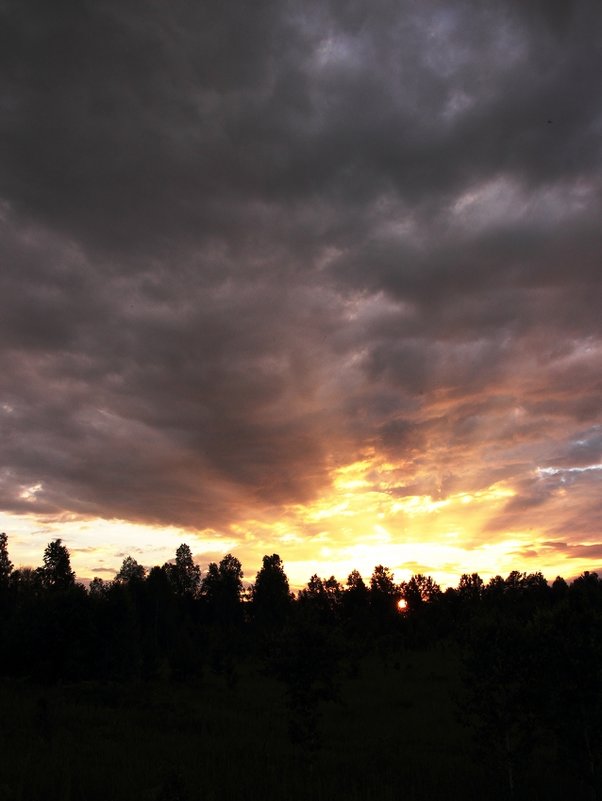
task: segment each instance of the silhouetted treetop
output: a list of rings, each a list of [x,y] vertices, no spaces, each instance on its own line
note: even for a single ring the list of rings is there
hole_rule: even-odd
[[[396,596],[397,591],[397,587],[394,581],[393,574],[389,568],[382,565],[377,565],[372,574],[370,582],[370,590],[373,595],[379,594],[390,597]]]
[[[110,585],[101,578],[99,577],[94,577],[91,581],[89,585],[89,595],[96,597],[103,597],[107,592]]]
[[[0,588],[8,586],[13,568],[13,565],[9,558],[7,543],[7,535],[1,532],[0,537]]]
[[[347,618],[361,617],[365,615],[369,604],[369,590],[364,581],[360,573],[354,569],[349,575],[346,582],[346,588],[343,593],[342,598],[342,605]]]
[[[43,559],[44,565],[39,570],[39,574],[43,585],[46,589],[57,590],[65,590],[74,586],[75,582],[75,573],[71,570],[69,550],[62,543],[60,538],[49,543],[44,552]]]
[[[348,576],[346,581],[347,591],[367,595],[367,587],[361,575],[358,570],[354,569]]]
[[[331,576],[323,582],[323,587],[328,599],[329,605],[333,611],[340,603],[343,591],[342,586],[334,576]]]
[[[409,609],[414,610],[422,606],[422,604],[431,602],[441,596],[441,590],[439,585],[430,576],[426,576],[422,574],[415,574],[406,582],[402,583],[400,590],[402,596],[406,601]]]
[[[10,577],[10,586],[14,588],[18,594],[25,595],[33,595],[43,588],[42,568],[35,569],[28,567],[24,567],[13,571]]]
[[[461,576],[458,587],[458,594],[462,600],[475,602],[480,600],[483,594],[484,584],[483,580],[478,573],[466,574],[466,573]]]
[[[254,613],[258,621],[268,624],[278,624],[284,622],[289,610],[291,602],[289,583],[283,567],[282,561],[278,553],[263,557],[262,567],[257,574],[252,596]]]
[[[383,623],[390,621],[397,612],[397,604],[400,596],[398,587],[394,581],[393,574],[389,567],[378,565],[374,569],[370,581],[370,606],[377,619]]]
[[[176,594],[181,596],[196,597],[199,591],[201,583],[201,571],[199,566],[194,563],[190,547],[183,542],[176,550],[175,562],[166,564],[165,569],[170,582]]]
[[[145,568],[129,555],[124,558],[120,569],[115,577],[115,582],[122,584],[128,584],[132,582],[141,582],[145,577],[146,573]]]
[[[201,584],[201,595],[208,607],[211,617],[223,623],[238,623],[242,619],[241,598],[243,589],[242,580],[244,575],[240,561],[231,554],[227,554],[219,563],[210,563],[206,575]]]
[[[552,584],[551,589],[551,595],[554,601],[559,601],[565,598],[569,590],[568,584],[562,576],[557,576]]]
[[[343,591],[339,582],[332,576],[325,580],[321,579],[316,573],[310,579],[306,587],[299,592],[298,599],[301,605],[322,620],[334,620],[338,613]]]

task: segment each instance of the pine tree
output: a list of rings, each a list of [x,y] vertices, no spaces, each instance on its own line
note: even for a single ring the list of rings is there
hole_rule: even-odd
[[[253,590],[253,607],[256,618],[259,622],[269,626],[277,626],[282,624],[286,619],[290,610],[291,602],[289,583],[283,568],[282,560],[278,554],[264,556],[262,567],[258,572]]]
[[[187,544],[183,543],[177,548],[175,562],[164,566],[168,577],[174,591],[178,595],[191,597],[193,598],[197,596],[200,588],[201,580],[201,571],[199,566],[194,563],[192,553],[190,548]]]
[[[44,588],[55,590],[65,590],[75,586],[75,574],[71,568],[69,551],[59,538],[49,543],[45,549],[43,558],[44,566],[39,570]]]
[[[8,587],[11,574],[13,569],[13,565],[9,558],[7,543],[7,535],[1,532],[0,537],[0,588],[4,589]]]

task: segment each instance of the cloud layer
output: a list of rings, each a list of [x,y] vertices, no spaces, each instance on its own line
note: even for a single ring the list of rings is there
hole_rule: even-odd
[[[600,535],[600,469],[578,470],[602,463],[601,133],[602,15],[594,2],[385,2],[151,2],[0,2],[2,110],[0,161],[0,507],[11,513],[68,514],[215,530],[312,502],[331,492],[337,469],[368,457],[393,464],[387,485],[369,485],[389,498],[430,496],[434,501],[504,483],[514,494],[480,529],[481,542],[535,526],[560,548],[594,547]]]

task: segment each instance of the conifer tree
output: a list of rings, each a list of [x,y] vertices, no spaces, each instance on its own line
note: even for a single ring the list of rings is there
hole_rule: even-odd
[[[201,571],[199,566],[194,563],[192,553],[190,547],[183,542],[177,549],[174,563],[165,564],[165,569],[170,582],[175,593],[181,596],[196,597],[199,591],[201,582]]]
[[[43,560],[45,564],[39,570],[41,577],[43,586],[48,589],[57,590],[65,590],[74,586],[75,582],[75,574],[70,565],[70,556],[67,547],[62,544],[62,540],[59,538],[48,544],[44,552]]]
[[[9,558],[7,543],[7,535],[1,532],[0,537],[0,588],[4,588],[8,587],[11,574],[13,569],[13,565]]]

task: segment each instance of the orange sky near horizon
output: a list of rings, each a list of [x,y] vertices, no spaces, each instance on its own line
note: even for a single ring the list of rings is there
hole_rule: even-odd
[[[429,495],[401,495],[396,488],[400,466],[380,459],[371,451],[363,459],[332,470],[331,486],[311,503],[285,506],[273,513],[230,524],[222,530],[181,528],[72,516],[0,515],[0,524],[9,536],[9,553],[16,567],[41,565],[43,549],[49,540],[60,536],[71,552],[72,564],[79,580],[89,581],[94,575],[110,581],[126,555],[131,555],[148,568],[172,559],[179,543],[187,541],[202,569],[230,551],[241,560],[247,582],[252,582],[265,553],[280,553],[292,588],[301,589],[314,572],[323,577],[335,575],[342,583],[354,568],[368,579],[376,563],[391,567],[398,581],[407,580],[414,572],[431,575],[444,587],[456,585],[462,572],[478,572],[485,580],[496,574],[506,575],[513,569],[529,572],[540,571],[551,581],[559,574],[569,579],[586,570],[595,570],[602,562],[594,545],[553,541],[543,522],[492,533],[488,528],[516,493],[509,482],[499,481],[477,492],[456,492],[439,499]],[[547,511],[559,518],[563,513],[568,490],[561,489]]]

